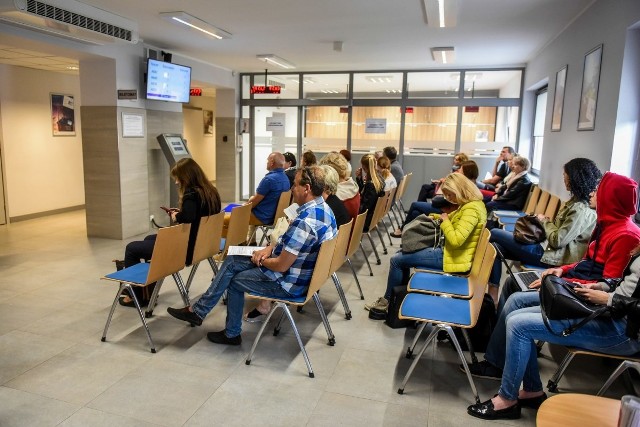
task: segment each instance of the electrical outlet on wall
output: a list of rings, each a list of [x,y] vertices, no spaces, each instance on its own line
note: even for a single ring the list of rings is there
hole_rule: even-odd
[[[153,223],[154,218],[154,215],[150,215],[149,219],[151,223],[152,221]]]

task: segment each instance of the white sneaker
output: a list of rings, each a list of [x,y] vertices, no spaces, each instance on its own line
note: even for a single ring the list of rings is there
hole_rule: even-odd
[[[373,308],[374,308],[381,311],[386,311],[388,307],[389,303],[384,297],[380,297],[374,302],[370,304],[365,304],[364,309],[368,311],[369,310]]]

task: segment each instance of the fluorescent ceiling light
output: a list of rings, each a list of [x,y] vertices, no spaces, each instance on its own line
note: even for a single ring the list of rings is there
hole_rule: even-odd
[[[435,62],[443,64],[452,64],[455,60],[455,52],[454,47],[435,47],[431,49],[432,57]]]
[[[233,35],[229,33],[183,11],[177,11],[175,12],[170,12],[160,13],[161,17],[175,23],[178,23],[206,34],[217,39],[229,39]]]
[[[295,65],[288,61],[273,54],[260,54],[256,55],[257,59],[267,62],[285,69],[291,69],[295,68]]]
[[[322,89],[321,92],[327,94],[337,94],[341,92],[335,89]]]
[[[436,28],[455,27],[457,24],[457,18],[459,6],[458,1],[460,0],[423,0],[424,7],[428,26]]]
[[[392,81],[394,76],[390,75],[383,75],[381,76],[367,76],[365,77],[369,82],[374,83],[388,83]]]

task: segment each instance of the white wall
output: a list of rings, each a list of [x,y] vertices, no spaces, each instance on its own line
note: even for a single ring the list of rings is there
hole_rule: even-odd
[[[210,180],[216,181],[216,142],[215,138],[216,132],[215,126],[216,108],[216,101],[215,97],[205,96],[201,97],[191,97],[189,107],[183,108],[184,124],[184,137],[187,139],[188,147],[194,159],[202,168]],[[203,110],[208,110],[213,112],[213,134],[209,135],[204,135]]]
[[[80,103],[80,88],[77,76],[62,74],[0,64],[0,103],[2,107],[2,140],[4,151],[6,170],[6,183],[9,218],[85,204],[84,197]],[[74,95],[75,106],[76,136],[53,137],[52,130],[50,105],[50,96],[51,92]]]
[[[563,197],[567,196],[560,176],[563,164],[575,157],[587,157],[595,161],[602,170],[610,169],[614,135],[616,128],[622,66],[627,29],[640,20],[640,2],[636,0],[618,0],[614,2],[606,0],[599,0],[573,23],[528,64],[524,87],[529,89],[542,80],[549,78],[549,94],[547,106],[546,128],[542,160],[541,187]],[[603,44],[603,58],[594,131],[577,131],[578,113],[582,78],[584,55],[599,44]],[[568,63],[568,69],[562,123],[561,132],[550,132],[553,96],[555,91],[555,73]],[[524,98],[522,140],[530,138],[530,127],[528,123],[533,115],[533,98],[529,92]]]

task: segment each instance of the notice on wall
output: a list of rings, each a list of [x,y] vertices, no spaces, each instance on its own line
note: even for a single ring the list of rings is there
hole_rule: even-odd
[[[144,137],[144,114],[138,114],[126,113],[122,112],[122,138],[132,137],[134,138],[139,137]]]
[[[285,128],[285,116],[276,116],[274,117],[267,117],[266,120],[266,130],[269,131],[279,131],[284,132]]]
[[[365,133],[378,134],[386,134],[386,128],[387,118],[382,118],[379,119],[375,118],[367,118],[365,122]]]

